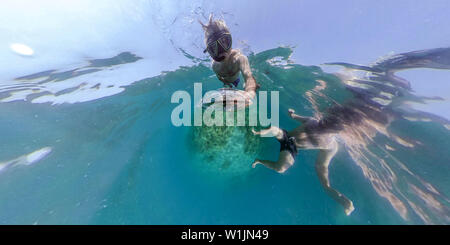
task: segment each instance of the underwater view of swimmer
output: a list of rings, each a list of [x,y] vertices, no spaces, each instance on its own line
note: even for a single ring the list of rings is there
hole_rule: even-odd
[[[259,163],[279,173],[285,173],[294,163],[299,150],[314,149],[319,149],[315,164],[315,169],[320,182],[325,191],[344,208],[346,214],[350,215],[355,209],[351,200],[331,186],[329,175],[330,162],[338,151],[340,142],[349,150],[363,142],[372,142],[379,132],[400,142],[405,141],[390,133],[388,129],[390,123],[395,119],[408,114],[401,110],[401,100],[411,88],[408,81],[399,77],[392,79],[394,71],[418,68],[450,69],[450,48],[440,48],[436,49],[417,51],[390,56],[370,67],[343,63],[325,63],[329,65],[341,65],[349,69],[371,71],[370,75],[365,74],[366,80],[355,77],[351,78],[337,74],[345,83],[352,79],[353,85],[346,87],[354,94],[355,98],[343,104],[336,103],[331,107],[325,110],[325,114],[317,114],[316,118],[297,115],[293,109],[288,110],[289,116],[300,123],[299,127],[289,131],[274,126],[260,131],[251,130],[256,135],[275,137],[280,143],[280,153],[277,161],[255,159],[252,165],[254,169]],[[326,85],[322,80],[314,90],[317,92],[324,89]],[[449,122],[445,119],[434,116],[431,120],[436,120],[448,125]],[[443,208],[440,212],[444,215],[444,219],[448,219],[448,208]],[[365,84],[364,89],[355,89],[355,83]],[[381,97],[390,101],[381,103],[373,98]],[[400,79],[405,82],[399,83]],[[424,113],[415,113],[419,115]]]
[[[320,149],[316,162],[315,167],[320,182],[327,192],[332,197],[345,208],[345,213],[349,216],[354,209],[353,203],[345,196],[336,190],[332,188],[329,179],[328,169],[330,162],[338,149],[338,145],[335,139],[336,133],[330,132],[323,127],[323,122],[319,122],[314,118],[297,115],[293,109],[289,109],[289,114],[291,118],[303,124],[292,131],[288,131],[272,126],[268,129],[252,132],[256,135],[266,136],[270,134],[280,142],[280,152],[278,161],[274,162],[273,161],[256,159],[252,165],[254,169],[259,163],[280,173],[284,173],[294,164],[297,153],[297,149]]]
[[[256,96],[256,92],[260,86],[256,81],[252,74],[248,58],[237,49],[232,49],[232,36],[224,20],[213,20],[213,16],[211,13],[209,19],[206,25],[199,21],[205,33],[205,40],[206,48],[204,52],[209,54],[213,60],[212,64],[212,68],[219,80],[223,82],[224,86],[231,88],[233,87],[237,88],[240,82],[239,73],[242,73],[245,81],[243,86],[248,100],[252,100]]]

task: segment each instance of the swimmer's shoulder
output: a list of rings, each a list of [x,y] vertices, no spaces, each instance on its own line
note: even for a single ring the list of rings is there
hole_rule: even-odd
[[[235,57],[234,55],[237,64],[238,63],[240,64],[238,65],[244,64],[248,64],[249,60],[248,62],[248,57],[239,50],[236,50]]]
[[[245,55],[238,49],[233,49],[234,55],[234,57],[238,59],[247,58],[246,55]]]
[[[236,57],[236,56],[243,55],[240,51],[239,49],[232,49],[231,52],[232,55]]]

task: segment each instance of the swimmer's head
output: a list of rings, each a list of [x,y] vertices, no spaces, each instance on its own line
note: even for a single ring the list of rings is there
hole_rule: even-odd
[[[209,20],[207,25],[206,25],[199,21],[203,28],[205,32],[205,40],[206,48],[204,51],[204,53],[208,52],[211,57],[216,61],[220,62],[224,60],[229,54],[231,49],[232,43],[232,38],[228,28],[223,20],[213,20],[210,14]]]

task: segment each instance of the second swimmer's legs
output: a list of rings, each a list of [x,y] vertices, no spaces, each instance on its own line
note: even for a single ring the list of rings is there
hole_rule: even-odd
[[[271,126],[270,128],[261,130],[259,132],[252,129],[253,134],[255,135],[259,135],[263,137],[274,137],[280,140],[283,138],[283,131],[279,128],[275,126]]]
[[[277,161],[263,160],[257,159],[253,162],[252,167],[255,169],[256,165],[261,164],[280,173],[283,173],[290,167],[294,164],[295,160],[292,155],[289,151],[281,151],[280,153]],[[270,128],[259,131],[260,132],[253,130],[252,131],[255,135],[259,135],[267,137],[274,137],[278,139],[278,140],[282,140],[284,132],[279,128],[275,126],[271,126]]]
[[[257,159],[253,162],[252,167],[255,168],[258,164],[262,164],[268,168],[272,169],[279,173],[283,173],[294,164],[295,160],[289,151],[281,151],[279,155],[278,161],[274,162],[275,161],[265,160],[261,160]]]
[[[323,187],[327,193],[329,195],[336,201],[343,206],[347,215],[349,215],[353,212],[354,208],[352,201],[344,195],[335,189],[331,187],[329,179],[329,174],[328,170],[330,161],[336,153],[338,149],[337,145],[335,142],[333,148],[325,150],[324,149],[320,150],[316,161],[315,168],[320,182]]]

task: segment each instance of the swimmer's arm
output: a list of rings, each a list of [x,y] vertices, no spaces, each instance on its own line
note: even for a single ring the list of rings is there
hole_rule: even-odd
[[[314,118],[310,117],[306,117],[295,114],[295,110],[291,109],[289,109],[288,112],[291,118],[297,121],[302,123],[306,123],[311,120],[315,120]]]
[[[245,90],[246,92],[251,94],[253,98],[256,94],[256,90],[257,86],[256,81],[253,76],[251,70],[248,60],[248,58],[244,55],[240,55],[238,61],[239,59],[239,64],[240,70],[245,80]]]

